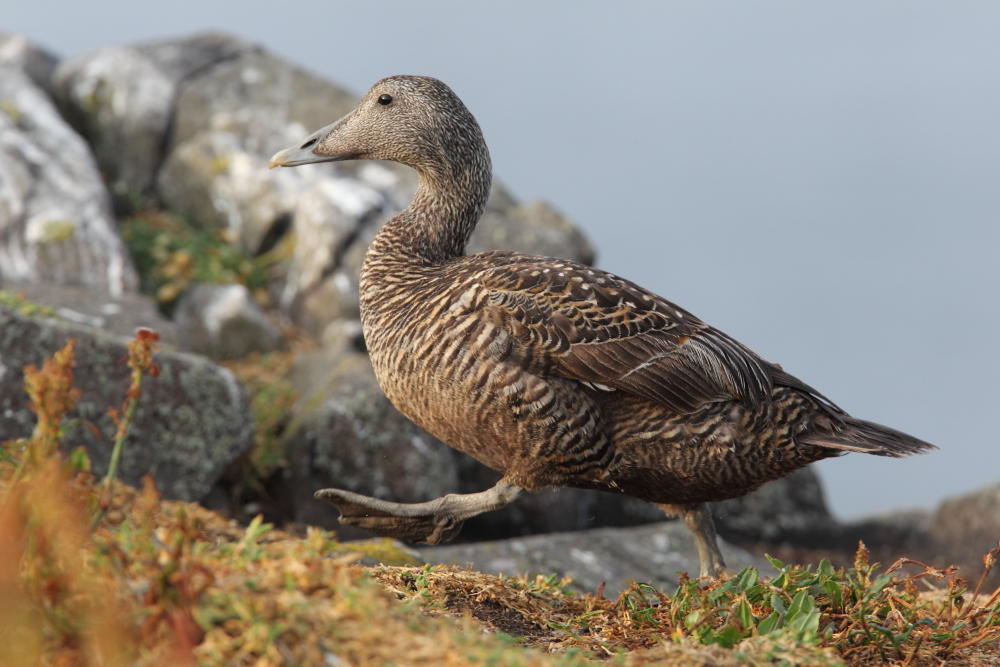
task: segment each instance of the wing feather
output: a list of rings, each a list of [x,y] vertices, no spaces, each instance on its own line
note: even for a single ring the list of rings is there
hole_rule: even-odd
[[[769,399],[774,382],[816,392],[733,339],[670,302],[618,276],[565,260],[532,257],[511,253],[491,253],[491,266],[473,277],[484,297],[473,307],[487,310],[490,317],[505,328],[524,358],[548,372],[596,386],[623,391],[655,401],[680,412],[691,412],[710,401],[739,400],[753,407]],[[837,407],[817,393],[824,405]]]

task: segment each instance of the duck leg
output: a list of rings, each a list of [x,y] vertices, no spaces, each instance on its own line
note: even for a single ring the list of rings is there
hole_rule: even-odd
[[[669,515],[680,516],[694,537],[699,556],[699,577],[718,577],[725,572],[725,563],[718,545],[716,532],[710,508],[703,504],[691,505],[659,505]]]
[[[387,501],[343,490],[330,488],[317,491],[315,497],[329,502],[337,507],[341,515],[339,521],[344,524],[360,527],[382,536],[396,538],[404,541],[434,544],[446,543],[457,536],[465,520],[479,514],[501,508],[513,502],[523,490],[502,478],[496,485],[485,491],[467,494],[450,494],[423,503],[402,503]]]

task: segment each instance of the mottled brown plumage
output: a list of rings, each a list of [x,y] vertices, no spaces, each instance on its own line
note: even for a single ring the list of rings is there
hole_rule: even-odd
[[[715,574],[722,566],[709,516],[701,510],[701,503],[739,496],[811,462],[851,450],[897,457],[931,448],[929,444],[893,430],[851,417],[818,392],[680,307],[616,275],[570,261],[500,251],[464,256],[465,245],[485,206],[491,179],[489,154],[476,121],[447,85],[428,77],[398,76],[378,81],[351,114],[274,157],[273,166],[345,159],[388,159],[414,167],[422,180],[410,206],[387,223],[371,244],[361,272],[361,309],[365,338],[378,382],[396,407],[428,432],[504,474],[498,486],[478,494],[451,495],[421,504],[390,503],[332,488],[317,494],[337,504],[345,521],[409,539],[437,542],[453,537],[466,517],[508,504],[522,490],[569,486],[626,493],[681,513],[699,543],[702,574]]]

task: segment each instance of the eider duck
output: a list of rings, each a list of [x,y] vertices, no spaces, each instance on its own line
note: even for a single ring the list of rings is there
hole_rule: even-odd
[[[810,386],[677,305],[617,275],[568,260],[501,251],[465,255],[466,244],[485,207],[491,184],[490,156],[477,121],[453,91],[438,79],[420,76],[393,76],[377,82],[351,113],[272,157],[271,167],[359,159],[391,160],[415,169],[421,181],[409,206],[386,223],[367,250],[360,277],[360,305],[364,336],[378,383],[398,410],[437,438],[503,474],[496,486],[475,494],[451,494],[421,504],[394,503],[338,489],[325,489],[315,494],[339,507],[342,522],[406,540],[440,544],[456,535],[464,519],[508,505],[523,492],[565,486],[629,494],[680,515],[696,538],[702,576],[717,576],[724,568],[707,502],[740,496],[812,462],[851,451],[899,458],[934,446],[888,427],[852,417]]]

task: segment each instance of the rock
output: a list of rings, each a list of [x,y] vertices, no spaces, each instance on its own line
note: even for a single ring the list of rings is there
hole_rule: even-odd
[[[162,342],[169,345],[176,343],[175,325],[161,315],[152,299],[133,292],[127,292],[117,296],[91,289],[45,283],[26,283],[0,280],[0,289],[18,295],[22,295],[30,301],[53,309],[61,319],[82,324],[121,336],[132,337],[137,328],[143,327],[158,331]]]
[[[261,243],[276,222],[292,216],[299,195],[317,182],[342,176],[364,189],[366,172],[357,165],[338,165],[325,170],[309,169],[267,171],[267,160],[273,153],[350,110],[355,98],[344,90],[262,50],[252,50],[222,64],[189,83],[178,98],[171,151],[160,179],[160,192],[168,207],[206,226],[228,229],[238,244],[253,254],[261,250]],[[329,189],[335,209],[343,206],[345,185],[336,183]],[[322,196],[328,190],[320,187],[315,194]]]
[[[996,545],[1000,537],[1000,483],[961,496],[947,499],[939,505],[930,522],[930,529],[940,541],[956,545],[963,545],[980,556]]]
[[[540,535],[495,541],[435,547],[424,547],[416,549],[426,562],[470,566],[478,571],[513,576],[536,573],[545,575],[553,573],[573,578],[571,586],[582,592],[594,592],[602,583],[606,584],[605,594],[611,597],[628,587],[630,581],[646,582],[661,588],[677,585],[679,571],[698,574],[698,556],[691,533],[678,522],[661,522],[640,527],[622,528],[602,528],[577,532]],[[728,567],[735,572],[750,565],[769,571],[766,561],[720,540],[720,546]]]
[[[596,254],[585,236],[561,213],[545,201],[536,201],[528,204],[513,204],[486,212],[472,236],[468,250],[469,254],[490,250],[514,250],[541,256],[565,258],[592,265]]]
[[[53,91],[53,75],[58,62],[57,56],[43,48],[31,42],[24,36],[0,31],[0,66],[12,66],[23,71],[33,82],[37,86],[51,96]]]
[[[281,333],[255,302],[250,292],[245,286],[238,284],[217,285],[201,284],[190,288],[179,300],[175,313],[179,344],[183,349],[221,360],[241,358],[253,352],[266,352],[279,349],[283,343]]]
[[[10,65],[0,67],[0,279],[26,282],[43,282],[84,287],[106,292],[114,297],[136,289],[138,280],[130,259],[117,233],[116,224],[112,217],[108,197],[86,144],[63,120],[45,94],[20,70]]]
[[[126,442],[120,469],[121,479],[137,485],[146,473],[152,473],[159,489],[168,497],[194,501],[204,497],[230,464],[251,447],[252,423],[245,391],[231,372],[195,355],[160,351],[155,358],[161,369],[158,377],[145,379],[133,423]],[[107,410],[120,408],[129,384],[130,369],[126,365],[126,339],[80,325],[49,318],[25,316],[0,305],[0,441],[29,436],[36,422],[23,389],[23,366],[30,364],[38,366],[73,337],[77,341],[74,383],[82,392],[77,408],[68,418],[65,445],[87,447],[96,473],[101,474],[107,469],[115,428]]]
[[[185,38],[145,42],[134,45],[110,47],[67,60],[60,65],[56,73],[58,97],[65,114],[91,143],[101,169],[106,175],[113,194],[128,206],[148,203],[168,141],[177,95],[185,83],[221,63],[255,47],[240,39],[219,33],[204,33]]]
[[[258,47],[248,50],[194,79],[185,87],[177,101],[172,147],[176,147],[207,130],[226,132],[248,150],[266,157],[315,130],[347,113],[356,101],[355,95]]]
[[[342,350],[333,363],[323,351],[299,356],[291,381],[304,392],[292,418],[293,425],[287,437],[289,466],[278,494],[284,496],[294,521],[336,528],[341,539],[365,536],[366,532],[337,524],[337,508],[312,498],[317,489],[334,486],[397,501],[412,502],[433,498],[458,487],[457,472],[451,450],[428,435],[395,411],[377,387],[366,355]]]
[[[974,583],[983,570],[983,557],[988,551],[999,546],[1000,538],[1000,482],[964,495],[944,500],[929,519],[928,528],[933,542],[937,544],[949,563],[961,566],[963,575]],[[1000,586],[1000,567],[995,566],[986,581],[987,591]]]
[[[362,237],[369,242],[377,223],[383,218],[388,204],[383,194],[365,184],[343,178],[327,178],[305,189],[296,199],[293,210],[291,235],[293,248],[280,301],[300,325],[315,334],[319,333],[327,323],[343,317],[359,317],[356,270],[360,271],[360,263],[354,257],[350,271],[344,271],[345,255],[352,249],[356,250]]]
[[[821,538],[800,542],[798,546],[840,549],[845,552],[845,561],[850,562],[859,542],[864,542],[873,555],[873,559],[888,564],[903,555],[919,559],[936,560],[945,552],[937,538],[933,535],[931,513],[923,510],[895,510],[841,524],[835,524],[825,540]]]

